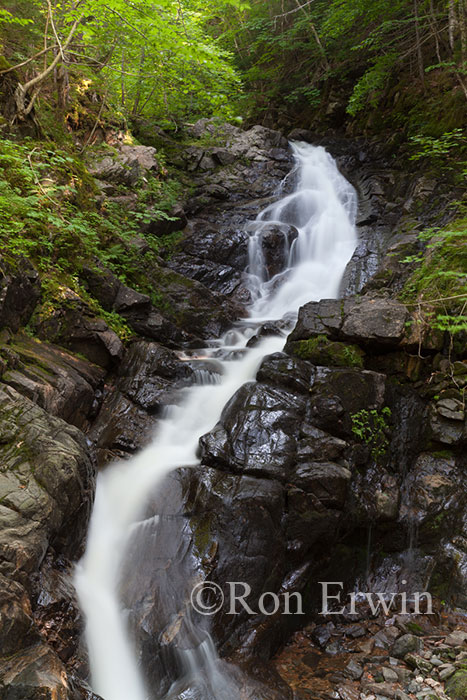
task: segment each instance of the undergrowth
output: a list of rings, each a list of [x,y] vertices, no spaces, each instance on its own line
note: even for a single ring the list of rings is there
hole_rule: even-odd
[[[455,340],[457,335],[467,331],[467,218],[459,218],[443,228],[430,228],[418,235],[423,248],[419,254],[407,257],[402,262],[416,266],[401,292],[401,300],[414,310],[419,311],[419,322],[430,328],[448,332]]]
[[[176,182],[149,177],[141,180],[135,188],[137,199],[131,211],[114,202],[106,200],[99,204],[98,189],[82,160],[65,147],[59,148],[56,144],[25,139],[20,144],[8,139],[0,139],[0,244],[3,256],[14,266],[20,255],[30,259],[40,274],[43,285],[43,303],[51,308],[60,305],[60,288],[69,287],[88,303],[121,336],[125,337],[129,330],[117,314],[106,312],[80,287],[79,274],[83,265],[96,266],[100,264],[112,270],[126,284],[133,280],[142,257],[135,243],[135,237],[142,237],[141,225],[150,220],[169,218],[168,212],[178,198],[179,190]],[[144,255],[148,258],[155,258],[163,244],[159,238],[146,235],[149,251]]]

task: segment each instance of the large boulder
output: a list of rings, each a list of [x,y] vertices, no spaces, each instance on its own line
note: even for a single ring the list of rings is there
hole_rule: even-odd
[[[407,333],[406,325],[409,318],[408,310],[404,305],[394,300],[382,297],[372,297],[368,296],[354,299],[336,300],[325,300],[318,302],[311,302],[300,309],[297,325],[289,337],[290,342],[309,339],[321,335],[327,336],[334,340],[349,341],[364,346],[376,348],[387,347],[397,347],[401,345]]]
[[[195,373],[191,365],[187,362],[182,361],[169,349],[153,342],[139,340],[131,343],[128,348],[112,384],[108,384],[104,393],[102,408],[90,431],[90,436],[97,447],[99,462],[104,463],[117,458],[126,458],[145,445],[151,440],[157,421],[164,413],[166,407],[179,401],[180,391],[194,381]]]
[[[36,328],[39,338],[49,341],[67,348],[73,352],[82,354],[92,362],[106,369],[116,365],[121,359],[123,355],[123,345],[118,335],[108,325],[103,319],[97,318],[87,303],[82,300],[76,293],[69,289],[63,289],[61,299],[62,303],[48,313],[43,313],[36,321]]]
[[[96,160],[89,165],[89,171],[97,180],[118,185],[134,186],[142,174],[149,171],[158,174],[160,167],[156,157],[156,149],[152,147],[140,145],[128,145],[124,144],[119,146],[119,150],[109,153],[101,158]]]
[[[0,345],[0,356],[5,364],[5,369],[1,377],[2,381],[33,401],[52,415],[60,417],[81,429],[86,429],[95,417],[99,409],[105,371],[100,367],[73,355],[60,348],[38,340],[24,334],[18,334]]]
[[[200,439],[201,456],[205,464],[218,468],[261,476],[265,475],[284,480],[288,478],[293,464],[296,445],[296,433],[299,422],[299,416],[303,414],[305,403],[302,397],[282,390],[255,383],[250,383],[243,386],[234,396],[224,409],[219,424],[209,433]]]
[[[288,262],[291,248],[299,233],[296,227],[291,225],[277,224],[264,224],[259,230],[259,235],[261,239],[261,247],[264,258],[264,262],[268,277],[271,278],[285,270]]]

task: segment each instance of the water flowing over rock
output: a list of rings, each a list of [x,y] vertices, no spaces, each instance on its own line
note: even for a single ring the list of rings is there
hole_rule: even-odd
[[[221,423],[211,436],[203,439],[201,457],[214,466],[248,475],[240,477],[225,476],[233,484],[232,479],[243,479],[236,501],[244,499],[243,489],[254,476],[273,478],[274,482],[267,486],[267,501],[278,499],[275,522],[283,522],[286,529],[276,542],[283,541],[283,553],[274,555],[279,567],[272,588],[287,590],[305,584],[306,577],[293,575],[294,563],[287,563],[287,527],[292,537],[291,551],[310,546],[309,540],[301,543],[293,526],[293,516],[279,516],[284,497],[284,483],[290,480],[298,436],[294,436],[301,414],[305,412],[305,398],[267,385],[244,384],[245,380],[253,378],[261,356],[280,348],[283,342],[280,336],[271,336],[250,351],[239,364],[240,370],[231,362],[220,385],[193,390],[178,413],[160,427],[161,434],[138,459],[140,475],[137,487],[132,485],[131,507],[125,508],[114,532],[108,522],[102,526],[113,541],[121,539],[120,548],[124,546],[126,530],[143,505],[149,486],[177,464],[196,461],[198,438],[209,429],[226,401],[234,394],[222,413]],[[279,318],[286,312],[295,314],[303,298],[308,299],[318,293],[316,274],[324,281],[323,268],[327,270],[326,290],[337,294],[340,278],[355,245],[353,219],[356,210],[353,190],[339,174],[332,160],[324,150],[310,148],[302,144],[295,148],[300,177],[296,192],[271,205],[259,216],[250,236],[248,256],[250,261],[250,285],[257,300],[250,313]],[[88,615],[87,637],[96,650],[91,660],[97,692],[122,698],[130,692],[138,697],[144,693],[124,631],[117,633],[114,650],[114,668],[110,675],[103,662],[109,655],[109,649],[98,649],[102,643],[101,630],[111,624],[116,631],[122,624],[118,608],[112,603],[112,612],[105,622],[100,620],[93,602],[97,587],[108,600],[115,600],[115,584],[103,568],[97,585],[93,571],[94,550],[103,534],[98,523],[104,512],[98,505],[111,496],[104,483],[111,484],[116,474],[114,469],[108,472],[98,489],[97,500],[87,552],[76,580],[77,588]],[[330,463],[305,464],[297,474],[291,501],[295,498],[299,512],[307,498],[315,505],[318,521],[322,520],[326,505],[342,506],[350,473],[344,466]],[[254,252],[257,245],[267,251],[268,221],[290,224],[291,215],[298,231],[288,257],[289,275],[272,290],[268,282],[268,261]],[[229,627],[234,635],[243,638],[243,647],[269,655],[285,636],[280,618],[265,626],[261,635],[246,618],[243,633],[234,620]],[[181,637],[178,646],[182,649],[187,630],[196,646],[186,651],[186,662],[182,652],[170,652],[193,681],[198,673],[216,663],[212,652],[207,652],[205,669],[196,662],[203,636],[180,609]],[[328,203],[312,197],[318,209],[328,206],[338,208],[333,213],[335,232],[330,244],[323,243],[327,229],[315,220],[313,208],[307,203],[303,193],[320,189],[323,176],[332,195]],[[143,648],[156,644],[163,631],[151,605],[145,606],[145,621],[142,626],[150,637]],[[223,542],[225,525],[220,525],[219,556],[232,566],[231,548],[246,537],[242,528],[232,543]],[[207,673],[214,697],[229,697],[229,678]],[[268,517],[257,526],[258,550],[263,549],[271,524]],[[256,138],[263,133],[257,129],[244,146],[254,159],[261,161],[256,149]],[[123,464],[118,489],[131,477],[132,482],[138,477]],[[197,415],[203,396],[214,404],[205,417]],[[191,580],[182,561],[171,577]],[[214,509],[227,507],[224,523],[231,522],[235,500]],[[109,573],[122,565],[122,550],[115,560],[108,559]],[[247,583],[257,566],[254,550],[245,577]],[[182,449],[172,442],[182,432],[187,443]],[[331,478],[336,493],[332,497],[325,484],[326,478]],[[257,581],[256,600],[264,590],[265,580]],[[147,515],[146,522],[159,522],[159,512]],[[145,578],[142,574],[129,590],[142,585]],[[180,636],[175,628],[173,633],[163,633],[171,640]],[[257,503],[258,514],[270,508]],[[151,453],[158,463],[154,472],[151,463]],[[249,338],[239,337],[239,350]],[[141,606],[136,601],[130,608],[134,613]],[[215,534],[206,540],[211,546],[216,540]],[[222,499],[226,489],[223,485],[218,496]],[[139,545],[135,542],[130,551],[138,551]],[[157,590],[159,584],[155,581],[150,590]],[[248,517],[241,516],[240,522],[248,523]],[[229,641],[232,651],[238,646]],[[213,492],[214,481],[207,493]],[[202,509],[214,507],[199,505]]]
[[[467,426],[462,391],[467,381],[463,352],[450,364],[444,336],[419,327],[414,309],[395,298],[408,273],[400,260],[418,250],[412,220],[423,184],[387,160],[375,143],[328,138],[329,152],[302,142],[315,136],[296,132],[292,155],[281,133],[259,126],[245,131],[226,124],[223,144],[206,142],[175,150],[169,157],[188,171],[194,188],[173,212],[174,221],[152,221],[141,229],[157,237],[184,228],[175,245],[148,262],[143,238],[137,272],[146,285],[134,290],[101,264],[84,267],[80,280],[106,311],[119,315],[138,336],[125,343],[73,290],[62,290],[64,304],[47,317],[32,314],[40,298],[39,274],[24,261],[2,263],[0,330],[3,480],[0,579],[0,696],[6,700],[100,700],[88,683],[107,700],[234,700],[303,700],[370,700],[371,696],[422,699],[431,691],[461,693],[464,646],[460,617],[431,618],[375,615],[364,602],[356,615],[320,616],[321,581],[343,581],[344,590],[404,591],[429,589],[454,606],[467,607],[467,514],[464,483]],[[104,198],[114,196],[119,182],[133,182],[141,172],[159,168],[153,148],[121,147],[118,157],[95,165]],[[71,591],[69,561],[80,556],[93,495],[95,457],[106,468],[100,473],[86,551],[74,578],[86,618],[90,668],[79,638],[84,626]],[[193,606],[192,589],[207,580],[218,586],[228,601],[213,615],[203,615]],[[264,597],[302,594],[305,615],[266,614],[260,607]],[[230,582],[244,582],[251,613],[240,605],[238,615],[229,614]],[[215,135],[216,126],[204,119],[191,128],[194,136]],[[18,331],[29,319],[41,341]],[[392,236],[401,219],[410,225]]]

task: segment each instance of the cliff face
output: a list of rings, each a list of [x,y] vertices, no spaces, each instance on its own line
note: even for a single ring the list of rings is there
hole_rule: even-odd
[[[176,470],[148,507],[148,516],[160,512],[163,541],[172,543],[169,571],[162,574],[150,566],[152,534],[148,529],[131,562],[123,595],[138,630],[141,656],[156,697],[169,688],[160,670],[170,666],[170,646],[160,642],[170,619],[160,600],[186,573],[188,562],[202,575],[218,583],[240,580],[251,585],[253,607],[264,590],[303,593],[312,611],[317,601],[316,581],[335,580],[336,565],[347,587],[371,578],[383,590],[389,569],[391,586],[403,579],[425,591],[426,585],[441,598],[460,608],[467,606],[467,546],[464,449],[467,438],[464,397],[467,374],[465,346],[427,324],[416,324],[419,307],[399,300],[411,268],[400,261],[420,251],[417,231],[433,223],[444,225],[451,193],[445,184],[414,171],[380,144],[363,140],[335,139],[324,142],[359,193],[359,244],[344,276],[341,300],[325,300],[304,305],[283,352],[264,358],[255,382],[244,385],[225,407],[219,423],[200,440],[200,467]],[[86,659],[78,639],[82,625],[69,581],[70,567],[80,557],[94,491],[97,465],[128,456],[146,444],[166,406],[177,401],[178,391],[196,382],[199,366],[180,356],[227,331],[250,300],[243,276],[248,257],[246,225],[271,198],[292,167],[286,138],[261,126],[245,132],[228,126],[214,143],[206,138],[182,149],[172,144],[169,157],[192,187],[166,221],[143,223],[132,284],[101,263],[81,265],[80,278],[91,299],[131,329],[131,340],[123,340],[88,300],[66,288],[50,314],[37,313],[41,299],[41,277],[26,259],[10,256],[2,262],[0,305],[1,422],[0,691],[3,700],[88,697]],[[229,616],[220,612],[211,631],[222,655],[244,660],[269,659],[286,642],[296,623],[283,616]],[[92,165],[103,198],[131,209],[132,186],[135,163],[150,177],[152,152],[124,153]],[[271,228],[264,240],[264,253],[271,270],[282,269],[281,232]],[[147,256],[147,236],[165,236],[182,228],[176,243],[161,250],[162,256]],[[288,697],[288,688],[273,681],[270,697]],[[196,124],[192,138],[210,135],[211,123]],[[314,141],[313,134],[295,131],[291,138]],[[273,324],[264,325],[257,337],[277,332]],[[128,195],[112,189],[124,181]],[[369,530],[372,556],[366,554]]]

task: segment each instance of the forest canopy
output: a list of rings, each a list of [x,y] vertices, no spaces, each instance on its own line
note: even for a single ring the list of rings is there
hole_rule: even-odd
[[[227,5],[238,6],[236,0],[218,0],[206,10],[206,4],[197,0],[160,0],[156,3],[134,0],[84,0],[56,2],[39,0],[8,0],[0,13],[1,38],[4,58],[2,66],[4,76],[14,66],[20,78],[10,107],[11,119],[22,119],[30,113],[38,97],[53,85],[58,105],[66,106],[72,92],[93,92],[126,117],[136,119],[148,114],[162,123],[181,121],[189,116],[215,113],[231,117],[230,104],[239,87],[239,79],[228,52],[205,29]]]
[[[229,120],[244,118],[273,123],[301,114],[305,120],[316,114],[338,126],[346,120],[373,119],[379,107],[389,106],[398,121],[417,124],[420,131],[436,136],[464,125],[467,94],[467,0],[318,0],[185,0],[161,0],[157,3],[140,0],[6,0],[0,12],[0,83],[4,117],[11,123],[23,120],[34,111],[38,99],[62,110],[77,103],[83,94],[129,121],[148,119],[164,128],[176,128],[201,116],[217,116]]]

